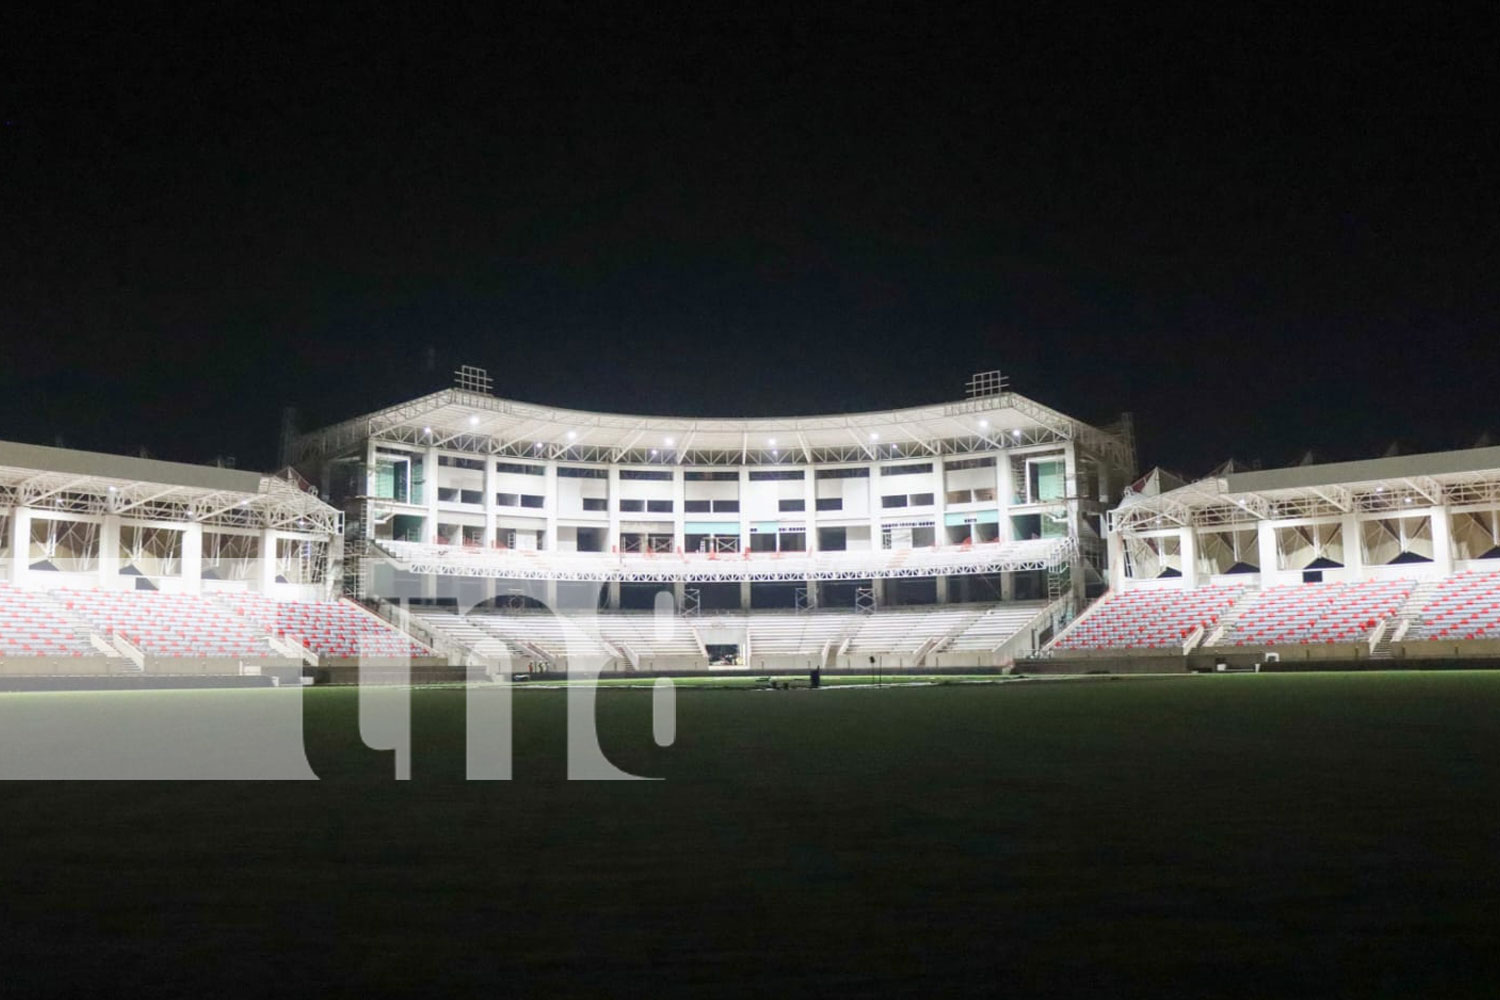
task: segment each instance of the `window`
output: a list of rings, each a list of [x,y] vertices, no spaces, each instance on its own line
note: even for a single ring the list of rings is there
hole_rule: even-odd
[[[779,502],[779,512],[805,512],[805,499],[781,499]]]
[[[907,496],[903,494],[887,495],[882,497],[882,508],[902,508],[907,506]]]
[[[483,504],[483,495],[481,490],[460,490],[460,503],[478,505]]]
[[[619,510],[622,512],[642,512],[645,508],[645,501],[638,499],[621,499],[619,502]]]
[[[648,512],[659,513],[671,513],[673,510],[673,500],[648,500],[646,503],[646,508]]]
[[[843,509],[843,499],[839,497],[816,498],[816,511],[838,511]]]
[[[496,504],[500,506],[519,506],[519,498],[517,494],[500,492],[496,494]]]
[[[459,492],[458,488],[439,487],[438,492],[438,498],[440,502],[457,502]]]
[[[523,495],[520,496],[521,506],[528,508],[542,508],[544,505],[544,497],[540,495]]]
[[[712,511],[718,513],[723,513],[738,512],[740,508],[739,500],[714,500],[712,503]]]
[[[953,460],[946,463],[945,468],[950,471],[955,471],[964,469],[993,467],[996,463],[993,455],[988,457]]]
[[[805,479],[805,471],[800,469],[789,469],[763,470],[755,469],[748,472],[749,481],[800,481]]]
[[[497,462],[496,471],[500,473],[542,476],[545,472],[544,466],[504,462]],[[562,474],[561,468],[558,475]]]
[[[438,455],[438,466],[450,467],[483,471],[485,465],[483,460],[466,458],[444,455]]]
[[[946,492],[945,499],[947,504],[959,504],[971,502],[972,498],[972,490],[950,490]]]
[[[622,469],[619,474],[620,480],[631,480],[672,481],[673,473],[669,470],[645,469]]]
[[[739,475],[738,470],[687,470],[685,474],[685,481],[738,481]],[[754,478],[754,472],[750,476]]]
[[[883,476],[893,476],[915,474],[930,473],[933,467],[930,463],[921,463],[883,466],[881,470]]]
[[[606,511],[607,507],[605,498],[586,497],[582,499],[582,509],[585,511]]]
[[[912,506],[931,506],[934,502],[934,493],[919,493],[910,495],[909,501]]]
[[[684,509],[686,513],[698,513],[709,512],[711,508],[709,500],[685,500]]]
[[[827,468],[815,470],[815,479],[822,480],[856,478],[869,478],[869,467],[862,466],[849,468]]]
[[[561,478],[592,479],[608,479],[608,469],[587,467],[572,467],[560,466],[557,470],[557,475]]]

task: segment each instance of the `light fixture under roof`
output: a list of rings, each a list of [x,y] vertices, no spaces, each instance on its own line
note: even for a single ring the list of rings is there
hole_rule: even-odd
[[[982,428],[989,428],[989,421],[986,419],[981,419],[979,422],[979,426]]]
[[[664,442],[667,447],[672,447],[676,443],[672,437],[667,437]]]
[[[1018,428],[1012,431],[1012,436],[1016,438],[1020,438],[1023,432]]]
[[[874,440],[878,440],[880,436],[878,432],[872,431],[869,434],[869,439],[873,441]]]
[[[577,435],[576,432],[577,431],[569,430],[566,435],[569,440],[575,440]]]
[[[479,424],[479,417],[476,415],[471,415],[469,418],[469,423],[471,426]]]
[[[429,427],[424,427],[423,431],[425,435],[432,435],[432,429],[429,425]]]
[[[768,445],[774,447],[776,444],[776,439],[773,437],[768,439]]]

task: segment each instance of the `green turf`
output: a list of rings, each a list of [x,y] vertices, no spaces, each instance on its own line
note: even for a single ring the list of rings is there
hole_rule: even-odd
[[[1452,673],[1221,676],[817,691],[680,690],[676,746],[653,745],[648,692],[603,690],[597,698],[605,748],[619,765],[663,782],[563,782],[563,691],[517,691],[515,782],[462,781],[462,690],[414,691],[415,781],[391,782],[389,755],[360,748],[353,690],[305,691],[309,757],[321,783],[13,783],[2,787],[0,990],[195,992],[445,995],[836,995],[985,993],[1069,996],[1494,996],[1492,953],[1500,936],[1500,674]],[[0,725],[32,697],[0,695]],[[254,697],[256,693],[190,692],[170,698]]]

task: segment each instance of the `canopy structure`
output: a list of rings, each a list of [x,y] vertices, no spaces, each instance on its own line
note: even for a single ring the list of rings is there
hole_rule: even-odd
[[[5,442],[0,442],[0,508],[17,507],[91,515],[116,514],[144,520],[195,522],[213,526],[307,532],[335,536],[342,534],[342,514],[310,492],[291,469],[276,477],[253,472]]]
[[[1500,446],[1358,461],[1229,474],[1207,478],[1162,493],[1128,490],[1118,507],[1109,513],[1111,530],[1126,533],[1173,526],[1219,526],[1262,521],[1393,511],[1408,507],[1492,504],[1500,500]]]
[[[1095,428],[1011,391],[953,402],[896,410],[834,415],[767,418],[696,418],[626,415],[562,409],[504,399],[462,388],[449,388],[295,438],[283,460],[292,465],[343,454],[371,439],[509,457],[642,464],[716,465],[829,463],[986,452],[1009,447],[1071,440],[1127,469],[1134,466],[1131,435]]]

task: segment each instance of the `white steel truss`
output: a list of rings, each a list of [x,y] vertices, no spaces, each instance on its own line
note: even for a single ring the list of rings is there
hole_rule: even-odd
[[[201,523],[205,525],[249,529],[271,529],[327,535],[342,535],[342,513],[280,476],[262,476],[258,492],[241,492],[0,466],[0,508],[23,507],[44,511],[84,515],[117,514],[140,520]]]

